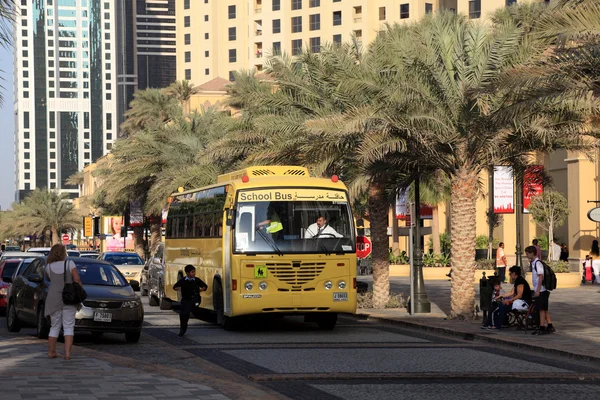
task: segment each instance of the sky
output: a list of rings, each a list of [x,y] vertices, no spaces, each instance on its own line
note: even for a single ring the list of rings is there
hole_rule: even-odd
[[[0,108],[0,206],[2,210],[6,210],[14,200],[15,194],[14,142],[13,89],[13,73],[12,48],[5,48],[0,45],[0,76],[2,79],[0,82],[2,88],[0,88],[4,100]]]

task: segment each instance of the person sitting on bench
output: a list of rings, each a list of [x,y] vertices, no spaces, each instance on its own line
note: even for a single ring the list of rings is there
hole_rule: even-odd
[[[497,297],[497,301],[501,299],[499,317],[495,322],[495,326],[499,329],[504,321],[506,315],[509,310],[522,312],[526,312],[532,302],[532,296],[531,289],[527,281],[521,275],[521,268],[517,266],[512,266],[509,270],[509,276],[512,282],[514,282],[514,288],[512,293],[507,293]]]

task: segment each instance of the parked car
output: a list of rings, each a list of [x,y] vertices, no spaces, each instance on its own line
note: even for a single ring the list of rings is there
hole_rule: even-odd
[[[18,251],[20,252],[4,252],[0,258],[0,262],[11,259],[18,259],[33,258],[44,255],[42,253],[28,252],[22,252]]]
[[[127,342],[137,342],[140,338],[144,313],[141,301],[116,267],[107,262],[83,258],[67,258],[75,262],[84,288],[87,293],[87,297],[76,315],[75,331],[86,331],[99,334],[107,332],[118,333],[125,333]],[[46,299],[49,283],[43,273],[46,263],[46,259],[42,257],[36,259],[19,275],[13,281],[8,300],[7,321],[7,327],[10,332],[18,332],[24,324],[36,327],[36,333],[39,338],[47,338],[50,327],[50,320],[44,316],[44,304]]]
[[[144,266],[144,262],[140,256],[135,253],[125,252],[104,252],[99,257],[99,259],[109,262],[117,267],[122,274],[123,274],[134,290],[139,291],[140,289],[140,282],[141,272]]]
[[[9,288],[9,284],[11,283],[13,274],[22,262],[22,259],[11,259],[0,262],[0,314],[4,314],[6,310],[7,304],[7,300]]]
[[[150,259],[146,266],[148,268],[146,272],[147,277],[145,283],[146,290],[149,297],[149,306],[160,306],[161,309],[169,309],[171,305],[163,302],[164,294],[164,244],[161,243],[155,254]]]
[[[17,252],[21,251],[20,246],[6,246],[5,251],[8,252],[12,252],[16,251]]]
[[[80,256],[81,258],[85,258],[98,259],[99,255],[99,253],[83,252],[82,252]]]
[[[31,248],[26,251],[29,252],[35,252],[40,253],[46,256],[50,253],[51,248],[49,247],[42,247],[38,248]],[[67,249],[67,253],[68,257],[80,257],[80,252],[76,250],[73,250]]]

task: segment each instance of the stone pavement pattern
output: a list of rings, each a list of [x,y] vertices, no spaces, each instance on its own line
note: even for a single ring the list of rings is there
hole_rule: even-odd
[[[535,346],[548,351],[564,352],[583,357],[596,357],[600,362],[600,320],[598,311],[600,306],[600,285],[583,285],[578,288],[553,290],[550,296],[550,311],[553,323],[557,330],[556,334],[540,336],[533,336],[528,332],[506,329],[499,332],[481,330],[482,312],[478,314],[478,319],[471,321],[455,321],[445,319],[450,312],[450,281],[425,281],[425,285],[428,296],[432,304],[432,311],[438,311],[431,314],[418,314],[414,316],[409,315],[405,310],[378,310],[358,311],[365,315],[432,328],[447,330],[457,333],[475,335],[479,338],[486,338],[493,342],[500,340],[516,345],[524,345]],[[408,278],[390,278],[391,291],[397,293],[410,293],[410,284]],[[358,277],[371,285],[373,279],[369,276]],[[479,289],[477,284],[475,303],[479,304]],[[507,291],[511,285],[503,284],[503,290]]]

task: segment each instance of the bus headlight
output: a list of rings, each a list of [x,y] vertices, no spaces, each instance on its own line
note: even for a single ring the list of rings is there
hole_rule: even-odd
[[[253,283],[251,282],[246,282],[245,284],[245,288],[248,292],[249,291],[253,289]]]
[[[346,282],[344,281],[340,281],[338,284],[338,288],[341,289],[345,289],[346,287]]]
[[[332,286],[332,282],[330,281],[326,281],[324,285],[327,290],[331,290],[333,285]]]
[[[267,283],[265,282],[260,282],[259,285],[259,289],[262,290],[266,290],[267,288]]]

